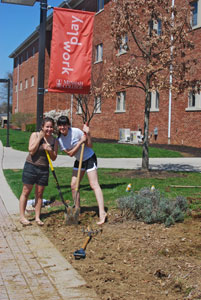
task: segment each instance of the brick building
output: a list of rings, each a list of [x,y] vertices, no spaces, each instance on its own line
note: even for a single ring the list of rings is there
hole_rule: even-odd
[[[176,100],[172,99],[168,93],[160,93],[160,102],[156,93],[152,98],[150,117],[150,130],[151,142],[167,144],[167,143],[192,146],[201,147],[201,94],[189,95],[187,91],[182,96],[178,96]],[[93,137],[119,140],[120,136],[119,129],[130,129],[130,131],[137,131],[144,128],[144,95],[136,89],[132,88],[123,92],[118,92],[116,97],[110,99],[96,98],[91,101],[100,101],[101,106],[97,111],[91,122],[91,129]],[[13,84],[13,113],[20,112],[29,112],[36,113],[37,91],[38,49],[38,30],[36,30],[16,49],[11,53],[10,57],[14,59]],[[68,2],[72,8],[75,9],[92,11],[96,12],[95,18],[93,44],[92,73],[92,81],[97,85],[103,80],[107,69],[107,62],[112,60],[114,53],[114,48],[111,42],[110,29],[112,0],[97,0],[85,1],[72,0]],[[72,122],[72,126],[82,127],[82,122],[76,100],[71,94],[51,93],[46,93],[44,97],[44,112],[54,109],[69,109]],[[191,4],[194,8],[193,12],[192,35],[192,39],[195,44],[194,54],[200,61],[201,45],[201,0],[194,0]],[[46,38],[45,75],[45,88],[47,88],[49,72],[52,20],[52,16],[47,17]],[[156,142],[153,138],[156,127],[158,131],[158,136]],[[126,62],[126,51],[124,51],[121,56]],[[59,6],[66,7],[65,1]]]

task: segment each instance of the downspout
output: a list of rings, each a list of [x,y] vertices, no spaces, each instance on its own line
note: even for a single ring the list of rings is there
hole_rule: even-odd
[[[172,73],[173,67],[171,63],[170,68],[170,73],[169,82],[170,86],[169,91],[169,103],[168,120],[168,144],[172,143],[171,142],[171,119],[172,103]],[[173,52],[173,46],[171,46],[170,50],[170,54],[172,58]],[[174,19],[174,14],[172,11],[172,22]],[[174,7],[174,0],[172,0],[172,7]],[[173,41],[173,37],[171,34],[171,42]]]

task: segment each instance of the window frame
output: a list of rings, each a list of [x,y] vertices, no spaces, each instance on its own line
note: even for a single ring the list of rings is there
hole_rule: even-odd
[[[97,12],[99,12],[103,10],[104,10],[104,0],[97,0]]]
[[[200,93],[189,92],[188,97],[188,107],[184,110],[189,111],[201,111],[201,93],[199,94]]]
[[[34,76],[31,76],[31,86],[32,88],[35,84],[35,80]]]
[[[151,94],[151,101],[150,112],[159,112],[160,99],[160,95],[158,91],[152,91]]]
[[[77,110],[76,114],[80,115],[81,113],[82,115],[82,108],[80,104],[80,101],[82,104],[82,100],[78,99],[80,100],[77,100]]]
[[[93,63],[98,63],[103,61],[103,43],[100,43],[96,45],[95,48],[95,62]]]
[[[126,35],[122,36],[121,41],[122,39],[122,42],[119,49],[118,48],[118,53],[117,55],[119,56],[127,53],[128,51],[128,34],[124,34]],[[126,46],[127,46],[127,49],[123,48]]]
[[[119,91],[121,92],[117,92],[116,95],[116,108],[115,113],[122,113],[126,112],[125,106],[126,104],[126,91]]]
[[[26,77],[25,81],[25,85],[24,89],[28,89],[28,79]]]
[[[101,113],[101,107],[102,101],[101,100],[101,96],[96,96],[94,99],[94,113],[96,114]]]
[[[196,12],[195,9],[192,9],[191,23],[192,29],[195,29],[201,27],[201,0],[194,0],[190,2],[191,9],[192,8],[193,8],[195,3],[196,7]],[[196,20],[196,25],[194,22],[195,18]]]

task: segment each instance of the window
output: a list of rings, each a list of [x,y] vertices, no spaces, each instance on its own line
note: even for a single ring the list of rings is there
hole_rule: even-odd
[[[119,92],[117,93],[116,102],[116,112],[125,112],[125,102],[126,92]]]
[[[99,97],[95,97],[94,106],[94,112],[97,113],[101,113],[101,96],[97,96]]]
[[[120,48],[118,52],[119,55],[126,53],[128,50],[128,36],[126,35],[122,37],[121,42]]]
[[[28,50],[26,53],[26,62],[28,60],[29,56]]]
[[[32,76],[31,79],[31,87],[35,86],[34,85],[34,76]]]
[[[149,33],[150,37],[152,35],[152,31],[155,30],[155,33],[156,31],[157,35],[161,35],[162,33],[162,23],[160,19],[156,20],[151,20],[149,23]]]
[[[192,28],[194,28],[201,27],[201,0],[195,0],[190,3],[192,10],[192,15],[191,22]]]
[[[19,91],[18,90],[18,86],[19,85],[15,84],[15,92]]]
[[[97,10],[98,12],[104,9],[104,0],[97,0]]]
[[[96,51],[95,62],[102,62],[103,58],[103,44],[101,43],[102,44],[98,44],[96,47]]]
[[[77,101],[77,114],[82,114],[82,108],[81,103],[82,105],[82,100],[80,99],[78,100]]]
[[[28,79],[25,79],[25,89],[29,88],[28,87]]]
[[[195,111],[199,110],[200,112],[201,108],[201,94],[196,93],[192,92],[190,92],[188,98],[188,108],[186,108],[186,111]]]
[[[20,91],[22,91],[22,81],[20,81]]]
[[[159,111],[159,93],[157,91],[153,91],[152,93],[151,91],[151,104],[150,111]]]
[[[23,62],[23,56],[21,56],[21,65]]]
[[[33,47],[32,50],[32,56],[36,55],[35,54],[35,47]]]
[[[192,20],[191,18],[192,27],[197,26],[198,22],[198,1],[195,1],[190,4],[192,9]]]

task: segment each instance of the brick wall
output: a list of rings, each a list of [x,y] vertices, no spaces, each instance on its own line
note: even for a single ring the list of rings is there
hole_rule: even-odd
[[[126,111],[122,113],[115,112],[116,108],[116,98],[102,99],[101,113],[95,114],[90,124],[92,135],[97,138],[119,139],[119,128],[130,128],[130,130],[137,130],[144,127],[144,94],[138,89],[133,88],[126,91]],[[186,111],[188,104],[188,95],[187,92],[182,95],[172,99],[171,116],[171,135],[170,144],[182,144],[192,146],[201,147],[201,111]],[[114,59],[114,50],[110,35],[111,7],[114,1],[105,1],[105,5],[104,10],[96,14],[95,18],[93,44],[93,63],[95,60],[95,46],[103,42],[103,62],[92,64],[92,80],[98,86],[107,73],[108,62]],[[37,68],[38,52],[33,56],[19,66],[19,79],[24,83],[25,78],[30,79],[34,74],[35,80],[35,86],[26,90],[19,92],[19,111],[26,112],[36,112],[37,88]],[[159,112],[150,112],[150,135],[153,134],[154,127],[158,127],[158,138],[156,143],[168,144],[168,123],[169,97],[168,93],[160,93],[160,99]],[[46,93],[44,99],[44,112],[54,109],[71,109],[71,95],[59,93]],[[200,60],[201,46],[201,41],[200,36],[201,32],[201,28],[192,31],[192,39],[196,45],[194,52],[195,56]],[[49,71],[50,53],[51,33],[47,33],[47,42],[45,77],[45,86],[47,89]],[[74,105],[72,113],[72,125],[82,127],[82,118],[76,112],[76,99],[72,100]],[[14,67],[14,86],[17,81],[17,74],[18,68]],[[13,113],[16,106],[16,94],[14,91],[13,96]],[[196,74],[200,75],[200,62],[195,69]],[[90,10],[89,1],[86,1],[88,10]],[[126,55],[122,55],[122,59],[126,61]],[[90,98],[90,102],[92,106],[94,99]],[[96,9],[91,6],[91,10]],[[155,142],[152,137],[151,141]]]

